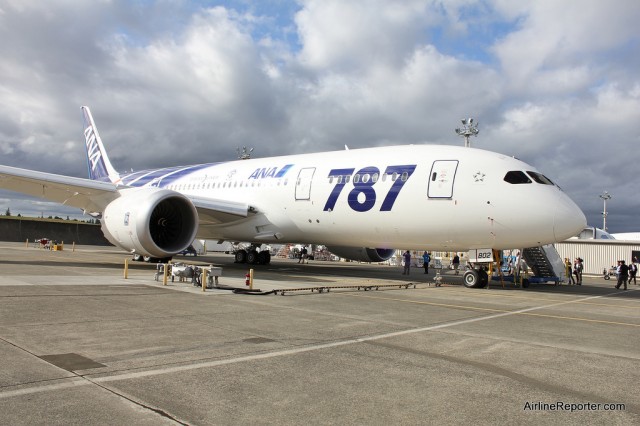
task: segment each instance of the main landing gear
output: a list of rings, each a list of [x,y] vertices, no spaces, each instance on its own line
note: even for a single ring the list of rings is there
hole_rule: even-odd
[[[259,251],[257,250],[261,247],[259,246],[252,245],[250,248],[237,250],[235,253],[235,263],[262,264],[269,264],[271,260],[271,256],[269,250]]]
[[[463,276],[463,283],[465,287],[470,288],[485,288],[488,284],[488,272],[481,266],[476,269],[467,270]]]
[[[171,257],[163,258],[158,258],[147,256],[145,256],[135,253],[132,256],[132,260],[135,261],[151,263],[168,263],[172,259]]]

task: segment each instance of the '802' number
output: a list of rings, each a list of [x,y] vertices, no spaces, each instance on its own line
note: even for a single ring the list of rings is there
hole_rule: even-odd
[[[360,212],[365,212],[371,210],[376,202],[376,194],[374,186],[380,176],[380,172],[378,168],[372,166],[362,168],[354,174],[355,168],[333,169],[329,172],[328,176],[332,181],[335,177],[336,184],[329,196],[323,210],[326,211],[333,211],[337,202],[339,196],[347,183],[352,181],[353,185],[353,189],[349,192],[347,199],[349,206],[354,210]],[[402,188],[414,171],[417,165],[396,165],[386,167],[384,175],[391,175],[393,183],[381,204],[380,211],[390,211],[394,204]],[[363,197],[359,196],[363,193]]]

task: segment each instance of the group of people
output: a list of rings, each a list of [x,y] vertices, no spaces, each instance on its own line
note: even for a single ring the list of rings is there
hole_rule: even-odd
[[[403,270],[402,275],[410,275],[411,258],[411,254],[409,250],[407,250],[402,254],[403,260]],[[431,258],[429,252],[425,251],[423,252],[422,259],[423,257],[424,274],[429,274],[429,265]]]
[[[411,255],[410,250],[406,250],[402,255],[403,259],[402,263],[403,265],[403,275],[410,275]],[[429,264],[431,260],[430,252],[424,251],[422,256],[423,260],[424,274],[429,274]],[[452,263],[455,274],[458,275],[459,273],[460,257],[455,253]]]
[[[564,258],[565,262],[566,274],[568,282],[566,283],[570,284],[582,285],[582,276],[584,268],[583,261],[580,257],[576,257],[572,265],[568,258]]]
[[[625,260],[618,260],[616,269],[617,281],[615,288],[619,290],[622,286],[624,290],[627,290],[627,283],[631,284],[632,280],[635,286],[636,284],[637,286],[636,277],[638,269],[637,264],[637,259],[634,257],[631,264],[627,265]],[[565,259],[566,274],[567,276],[568,284],[582,285],[582,275],[584,267],[582,258],[578,257],[574,261],[572,265],[568,258]]]
[[[304,265],[305,261],[308,263],[308,251],[306,246],[303,246],[298,256],[298,263],[303,263]]]
[[[630,285],[632,280],[633,280],[634,285],[637,285],[636,279],[637,269],[637,260],[634,258],[631,264],[627,265],[625,260],[618,260],[617,265],[616,274],[617,272],[617,283],[615,287],[618,290],[622,285],[624,290],[627,290],[627,281]]]

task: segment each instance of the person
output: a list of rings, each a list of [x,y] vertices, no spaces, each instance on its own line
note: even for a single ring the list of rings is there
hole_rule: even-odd
[[[635,286],[636,284],[637,286],[636,277],[637,269],[636,260],[637,259],[633,258],[632,262],[629,266],[628,264],[629,272],[629,278],[628,282],[630,286],[632,279]]]
[[[404,266],[402,275],[409,275],[410,273],[411,255],[408,249],[403,254],[403,264]]]
[[[457,276],[459,273],[459,269],[460,259],[458,255],[459,254],[456,254],[453,259],[452,264],[453,262],[453,268]]]
[[[509,257],[507,265],[507,275],[513,275],[514,271],[513,264],[513,259],[510,257]]]
[[[424,251],[423,255],[424,271],[425,274],[428,274],[429,270],[430,255],[429,254],[427,251]]]
[[[307,254],[308,252],[306,246],[303,246],[303,248],[301,250],[300,258],[298,263],[305,263],[305,259],[307,259]],[[308,264],[308,261],[307,262]]]
[[[576,285],[582,285],[582,274],[583,268],[582,259],[577,257],[574,261],[574,268],[573,272],[576,277]]]
[[[564,259],[565,266],[565,270],[568,280],[567,284],[572,285],[570,284],[575,284],[575,280],[573,279],[572,268],[571,263],[568,258]]]
[[[627,282],[629,271],[629,267],[626,265],[624,260],[619,260],[618,263],[617,272],[618,278],[617,282],[616,289],[620,289],[621,285],[624,284],[624,290],[627,290]]]

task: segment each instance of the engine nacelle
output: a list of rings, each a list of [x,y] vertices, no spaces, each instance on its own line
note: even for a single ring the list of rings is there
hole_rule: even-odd
[[[327,247],[328,250],[334,254],[340,257],[352,260],[366,262],[381,262],[390,259],[395,253],[396,249],[381,249],[377,248],[355,247],[335,246],[337,247]]]
[[[120,190],[121,196],[107,205],[103,213],[102,222],[102,230],[108,240],[115,245],[129,251],[134,251],[139,254],[159,258],[169,257],[187,248],[194,241],[198,228],[198,215],[194,205],[188,198],[179,193],[164,189],[146,187]]]

